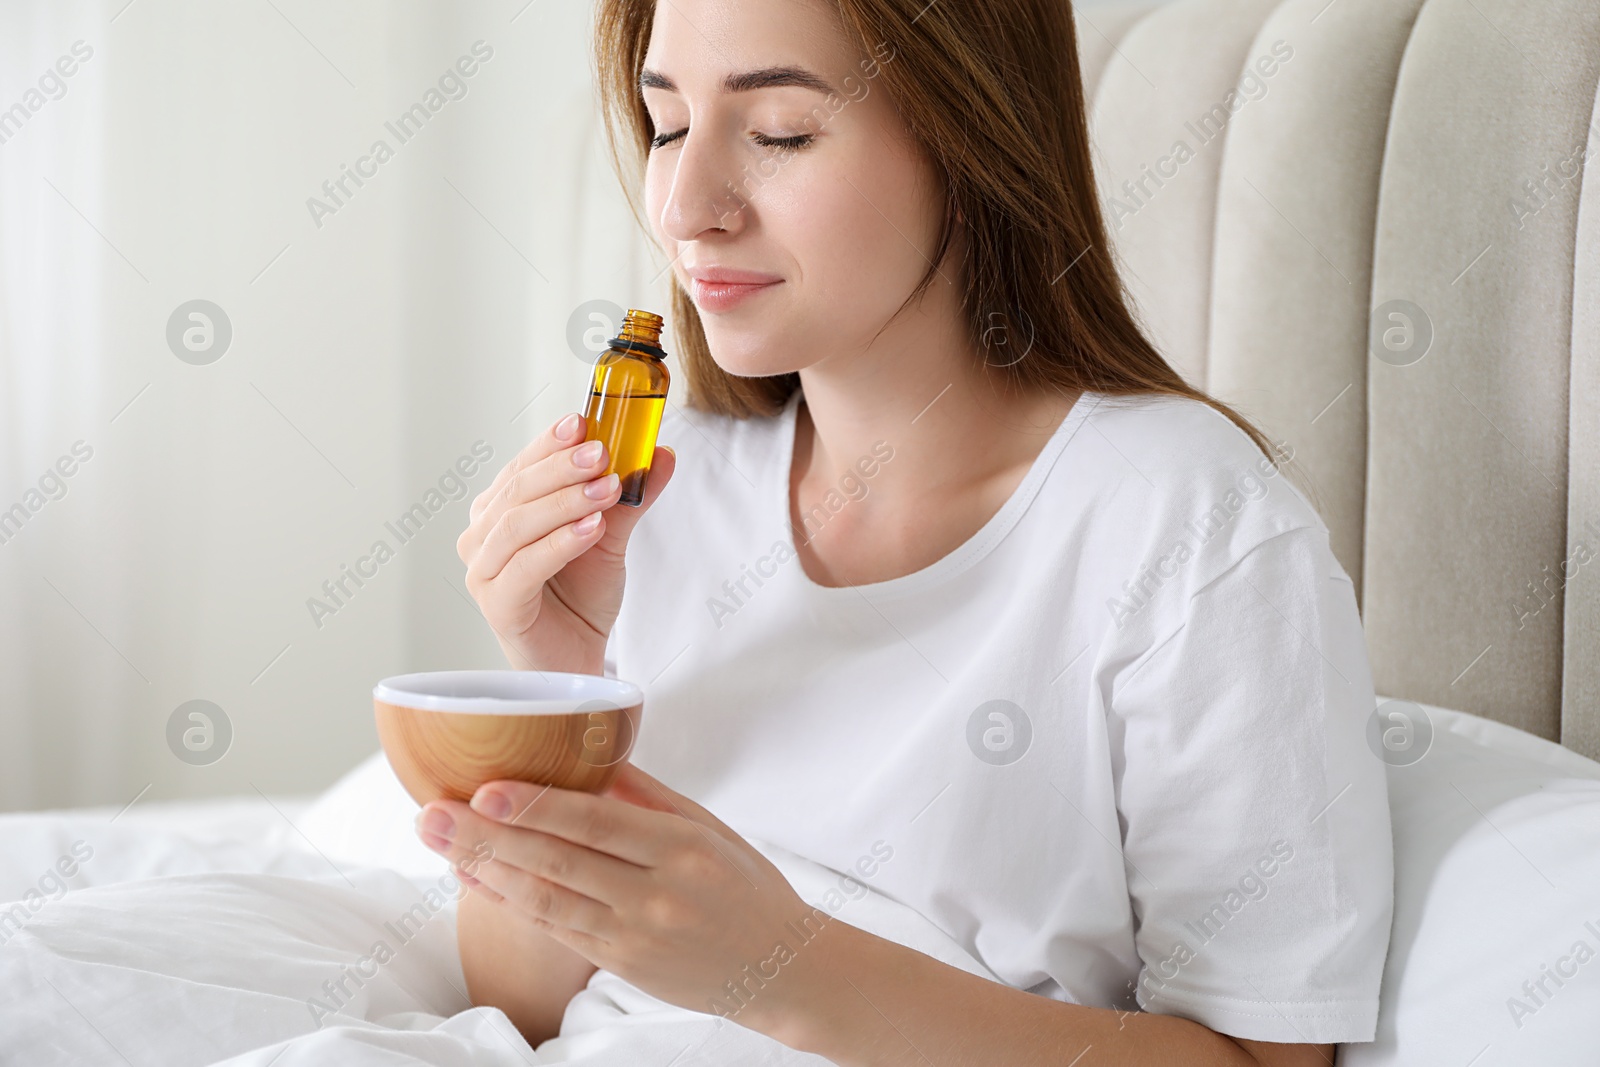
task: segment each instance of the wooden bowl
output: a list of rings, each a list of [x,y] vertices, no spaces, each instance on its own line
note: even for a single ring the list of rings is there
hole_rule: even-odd
[[[442,797],[468,801],[480,785],[491,780],[508,779],[594,792],[603,791],[616,776],[637,735],[643,700],[642,689],[630,682],[587,674],[508,670],[461,670],[408,674],[385,679],[373,689],[377,731],[387,757],[401,783],[420,806]]]

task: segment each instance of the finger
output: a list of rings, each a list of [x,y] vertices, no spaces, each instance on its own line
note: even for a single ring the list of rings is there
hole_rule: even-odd
[[[590,516],[560,526],[548,535],[518,550],[494,579],[487,582],[481,581],[469,571],[466,584],[486,616],[507,619],[520,617],[530,599],[541,592],[545,583],[574,559],[595,545],[608,529],[605,512],[591,512]],[[585,531],[582,526],[593,516],[594,525]]]
[[[512,507],[538,498],[567,485],[592,479],[604,472],[608,459],[606,446],[600,441],[597,456],[592,450],[579,457],[578,453],[587,442],[579,430],[579,436],[569,442],[557,438],[554,426],[531,444],[498,475],[494,483],[474,500],[470,510],[471,520],[457,544],[458,555],[465,561],[469,560],[503,514]]]
[[[518,548],[499,573],[509,572],[515,576],[502,597],[525,597],[527,589],[536,588],[577,557],[590,549],[619,561],[623,559],[631,532],[661,493],[675,470],[675,455],[668,446],[656,449],[642,504],[637,508],[616,506],[620,498],[620,487],[597,502],[601,517],[594,528],[584,531],[578,525],[586,516],[557,527],[546,536],[546,542],[533,541]],[[497,600],[492,585],[487,593],[481,595],[474,585],[476,578],[469,570],[468,588],[486,608],[490,600]],[[502,608],[512,614],[523,606],[512,602]]]
[[[503,465],[490,485],[476,495],[469,506],[469,522],[475,522],[494,495],[500,491],[504,484],[517,468],[516,457]]]
[[[493,581],[517,552],[547,537],[560,527],[573,523],[593,512],[605,508],[620,498],[620,482],[614,474],[600,478],[592,478],[560,488],[503,512],[487,535],[468,568],[469,572],[477,581]],[[604,494],[595,498],[589,495],[591,487]]]
[[[419,818],[419,830],[448,838],[446,847],[424,835],[423,841],[453,859],[469,856],[485,864],[490,857],[610,906],[637,893],[644,880],[643,868],[549,834],[486,818],[459,801],[448,800],[432,803]],[[479,868],[466,872],[499,889]],[[443,813],[444,819],[427,811]],[[452,826],[444,828],[446,819]]]
[[[502,469],[488,488],[478,495],[468,512],[474,521],[487,504],[519,470],[538,462],[557,451],[580,443],[584,438],[586,431],[582,416],[574,411],[560,417],[520,450]],[[566,437],[560,434],[564,423],[571,431]],[[576,423],[568,422],[575,419]]]
[[[598,966],[605,966],[601,963],[602,955],[610,946],[609,942],[590,934],[555,924],[546,919],[530,914],[521,905],[482,885],[480,890],[495,906],[497,910],[504,909],[503,920],[527,923],[568,947]]]
[[[609,906],[563,886],[531,874],[518,866],[495,857],[479,867],[480,879],[526,918],[543,928],[558,928],[584,935],[606,945],[616,929],[616,912]]]
[[[674,814],[688,820],[739,836],[710,811],[692,799],[672,789],[630,762],[625,762],[605,794],[639,806]]]
[[[662,490],[669,481],[676,468],[676,451],[670,446],[658,446],[652,455],[651,466],[646,481],[645,493],[639,511],[647,511],[660,495]]]
[[[643,780],[647,776],[631,763],[624,762],[617,775],[601,795],[615,798],[651,810],[674,813],[678,810],[667,797],[657,790],[648,787]]]
[[[491,901],[497,903],[503,902],[504,898],[497,892],[486,886],[478,879],[457,867],[453,866],[454,873],[457,878],[468,891],[474,892]]]
[[[604,473],[608,461],[605,442],[582,442],[567,448],[559,450],[536,463],[515,471],[488,500],[457,541],[458,556],[469,562],[511,509],[539,499],[569,486],[590,481]]]
[[[580,791],[498,779],[480,786],[471,803],[475,811],[513,826],[535,830],[645,869],[659,866],[667,850],[682,840],[683,820],[666,812],[646,810],[621,800]],[[496,797],[505,803],[497,808]]]
[[[625,552],[625,547],[633,529],[658,499],[673,476],[676,465],[676,453],[668,446],[658,446],[653,453],[650,468],[646,478],[645,493],[639,506],[635,507],[607,505],[607,535],[601,539],[599,548],[603,552],[614,552],[620,556]]]
[[[491,497],[480,518],[486,528],[496,519],[497,513],[541,497],[567,486],[589,481],[603,475],[611,458],[606,443],[600,440],[580,440],[514,472],[495,496]]]

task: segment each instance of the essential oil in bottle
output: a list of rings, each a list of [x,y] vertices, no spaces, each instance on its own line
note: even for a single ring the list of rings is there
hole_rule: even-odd
[[[620,476],[621,504],[633,507],[641,505],[669,385],[669,375],[659,341],[663,318],[643,310],[629,309],[620,330],[597,359],[585,410],[586,440],[604,440],[610,463],[598,477],[614,472]]]

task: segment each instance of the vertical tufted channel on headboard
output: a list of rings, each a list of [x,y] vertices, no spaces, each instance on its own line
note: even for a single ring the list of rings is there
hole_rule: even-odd
[[[1422,0],[1285,0],[1263,25],[1249,53],[1261,57],[1280,41],[1293,53],[1272,78],[1261,78],[1260,96],[1230,122],[1218,196],[1207,389],[1259,423],[1274,440],[1288,443],[1330,531],[1331,546],[1361,595],[1367,447],[1367,316],[1379,183],[1389,114],[1404,47]]]
[[[1569,410],[1569,466],[1567,526],[1568,561],[1564,632],[1561,743],[1600,760],[1600,166],[1590,166],[1583,172],[1574,264],[1571,392]],[[1599,85],[1587,132],[1586,159],[1600,159],[1600,89]]]
[[[1380,198],[1371,305],[1402,299],[1421,309],[1420,324],[1431,323],[1432,345],[1415,363],[1370,362],[1365,620],[1378,691],[1482,714],[1551,739],[1560,739],[1563,618],[1561,589],[1545,580],[1567,557],[1568,424],[1574,253],[1579,197],[1575,182],[1531,201],[1526,187],[1586,143],[1600,69],[1600,7],[1591,0],[1427,0],[1410,38],[1391,115]]]
[[[1291,445],[1329,527],[1335,552],[1357,584],[1379,693],[1476,712],[1600,758],[1600,177],[1584,174],[1584,152],[1599,153],[1600,5],[1588,0],[1289,0],[1136,0],[1080,4],[1078,19],[1099,186],[1117,256],[1151,337],[1180,371]],[[1198,121],[1233,90],[1230,111],[1210,126]],[[1180,139],[1191,151],[1172,163]]]
[[[1278,0],[1181,0],[1156,8],[1132,25],[1118,43],[1091,97],[1090,120],[1106,220],[1123,274],[1150,339],[1189,382],[1203,387],[1206,377],[1206,346],[1217,181],[1224,149],[1226,123],[1214,117],[1216,109],[1236,85],[1250,42]],[[1096,24],[1097,8],[1084,8],[1079,20]],[[1097,36],[1080,28],[1079,39]]]

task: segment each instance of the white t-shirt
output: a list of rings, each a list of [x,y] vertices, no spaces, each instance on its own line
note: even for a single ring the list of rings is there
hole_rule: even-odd
[[[659,434],[678,454],[675,478],[631,536],[623,608],[607,648],[608,670],[643,686],[646,706],[632,761],[707,807],[736,830],[855,876],[925,915],[1013,987],[1086,1005],[1180,1015],[1227,1035],[1278,1042],[1371,1041],[1392,912],[1392,853],[1384,765],[1363,740],[1376,701],[1351,581],[1330,551],[1325,525],[1304,498],[1224,415],[1188,398],[1082,396],[1007,502],[965,545],[915,573],[862,586],[824,588],[808,578],[794,552],[787,505],[798,391],[778,416],[743,420],[672,407]],[[896,454],[892,428],[815,513],[802,537],[863,494]]]

